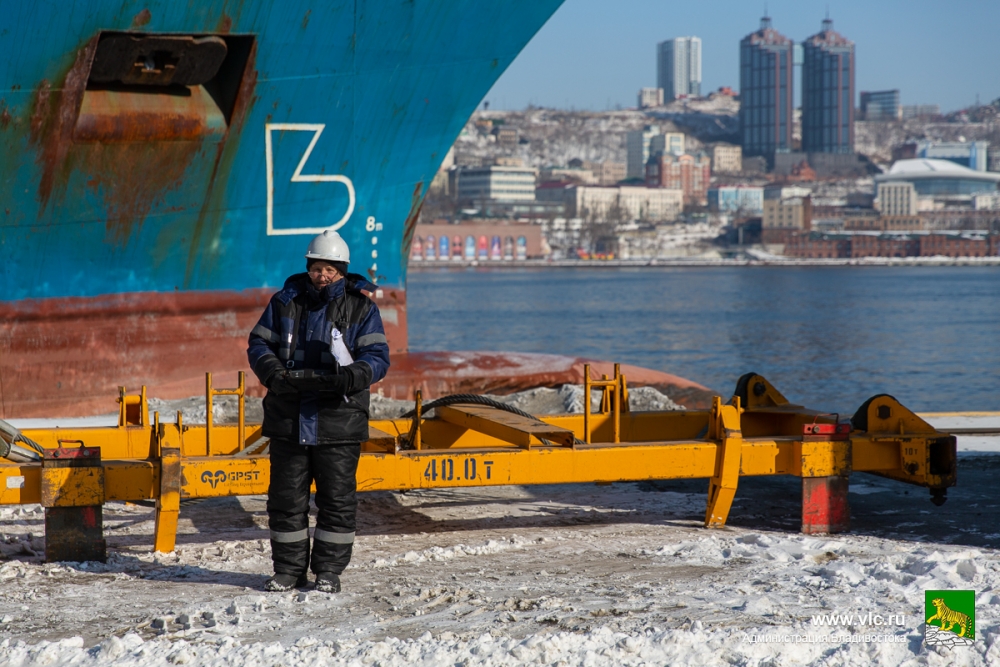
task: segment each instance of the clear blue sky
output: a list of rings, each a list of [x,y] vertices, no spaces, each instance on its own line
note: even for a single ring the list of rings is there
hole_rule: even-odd
[[[658,42],[678,36],[694,35],[703,39],[703,94],[726,84],[738,90],[738,45],[741,38],[758,28],[765,2],[737,0],[566,0],[485,97],[493,108],[521,109],[530,104],[562,108],[595,109],[635,106],[638,88],[655,85],[655,49]],[[767,0],[767,7],[775,29],[798,42],[818,31],[828,8],[836,30],[856,43],[856,91],[900,88],[902,104],[938,103],[945,112],[973,105],[978,93],[983,104],[1000,97],[1000,0],[847,0],[824,2],[809,0]]]

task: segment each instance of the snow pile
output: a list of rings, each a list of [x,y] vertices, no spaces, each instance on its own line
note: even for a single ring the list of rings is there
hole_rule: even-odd
[[[206,424],[206,410],[205,395],[182,399],[168,400],[156,398],[148,398],[150,416],[155,412],[160,412],[161,421],[174,421],[177,412],[181,412],[185,424]],[[217,424],[230,423],[235,423],[238,417],[238,401],[236,397],[226,396],[213,397],[213,423]],[[262,398],[249,396],[245,398],[246,423],[260,423],[263,419]]]
[[[429,561],[443,561],[452,559],[457,557],[489,555],[496,554],[513,549],[520,549],[527,541],[515,535],[507,540],[500,541],[492,540],[481,546],[469,546],[461,544],[446,548],[436,546],[419,552],[411,550],[400,557],[386,559],[382,558],[375,559],[372,563],[372,567],[379,568],[386,568],[393,567],[402,563],[421,563]]]
[[[530,413],[539,415],[550,414],[583,413],[582,385],[564,385],[557,388],[536,388],[508,395],[487,395],[488,397],[508,404]],[[175,400],[149,399],[150,411],[159,411],[162,419],[172,419],[177,411],[181,411],[185,424],[204,424],[206,415],[204,396]],[[637,387],[629,389],[631,409],[636,410],[678,410],[685,409],[653,387]],[[371,419],[396,419],[414,408],[413,401],[394,399],[373,394],[371,398]],[[235,423],[238,415],[237,401],[231,397],[217,397],[213,403],[213,420],[215,424]],[[263,420],[262,399],[258,397],[247,397],[245,405],[247,423],[259,423]],[[592,393],[592,409],[596,411],[600,405],[601,392],[595,389]],[[107,417],[108,424],[116,423],[117,414]]]
[[[492,398],[530,413],[539,415],[550,414],[579,414],[583,412],[583,385],[563,385],[557,388],[538,388],[521,392],[507,396],[489,396]],[[682,410],[686,408],[677,404],[664,394],[652,387],[629,388],[629,407],[635,411],[655,411]],[[601,390],[591,390],[591,408],[594,412],[600,409],[602,394]]]
[[[890,665],[915,664],[988,665],[1000,660],[1000,646],[995,637],[977,647],[950,649],[936,648],[915,662],[912,646],[921,642],[921,636],[914,633],[891,635],[897,641],[829,647],[824,644],[752,642],[747,637],[760,637],[759,633],[739,631],[708,632],[696,622],[692,628],[674,629],[649,628],[638,634],[626,634],[603,627],[582,635],[564,632],[535,634],[522,639],[496,637],[488,633],[465,639],[447,631],[435,637],[429,631],[414,639],[390,638],[375,642],[334,641],[303,638],[288,646],[280,642],[246,644],[228,637],[201,644],[161,639],[144,640],[134,633],[108,639],[87,650],[81,637],[76,637],[30,646],[6,638],[0,645],[0,652],[11,665],[118,665],[122,667],[154,667],[160,665],[241,665],[245,667],[326,665],[375,666],[388,667],[456,665],[509,666],[530,664],[549,665],[642,665],[665,664],[696,665]],[[775,657],[776,647],[795,647],[783,654],[784,661]]]

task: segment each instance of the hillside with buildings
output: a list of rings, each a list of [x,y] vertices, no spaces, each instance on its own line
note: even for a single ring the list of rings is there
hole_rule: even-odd
[[[781,34],[767,17],[740,42],[740,91],[725,87],[704,95],[701,90],[701,39],[682,36],[657,45],[657,87],[640,89],[636,108],[601,112],[531,108],[521,111],[481,110],[474,114],[460,134],[431,187],[411,249],[412,261],[505,261],[578,258],[759,257],[832,258],[938,256],[997,256],[1000,252],[1000,101],[943,114],[937,105],[901,105],[899,90],[854,91],[855,46],[825,18],[817,33],[799,41]],[[801,106],[795,107],[793,91],[801,85]]]

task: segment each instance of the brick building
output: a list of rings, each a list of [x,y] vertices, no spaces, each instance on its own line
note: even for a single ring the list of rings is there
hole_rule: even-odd
[[[853,235],[851,239],[851,257],[855,258],[872,257],[907,257],[918,256],[920,252],[920,240],[909,235],[894,234],[890,235],[861,233]]]
[[[659,153],[650,158],[646,166],[646,186],[653,188],[678,189],[684,192],[684,205],[698,205],[703,206],[707,204],[707,193],[710,182],[711,162],[707,155],[701,154],[696,156],[688,154],[678,155]]]
[[[762,243],[767,244],[783,245],[798,234],[811,229],[812,211],[810,190],[796,186],[775,185],[765,188],[764,193],[762,224]]]
[[[851,256],[851,238],[843,236],[832,236],[814,233],[795,234],[786,242],[784,251],[785,255],[803,258],[846,258]]]
[[[1000,256],[1000,234],[954,233],[934,233],[918,232],[910,234],[861,232],[857,233],[825,234],[813,232],[790,234],[785,240],[784,254],[791,257],[810,258],[918,257],[947,257],[954,258]]]
[[[906,231],[918,231],[926,228],[926,220],[921,215],[900,215],[896,216],[862,215],[856,214],[844,217],[844,230],[849,231],[883,232]]]
[[[1000,235],[988,235],[931,234],[920,237],[920,256],[975,257],[997,256],[1000,252]]]

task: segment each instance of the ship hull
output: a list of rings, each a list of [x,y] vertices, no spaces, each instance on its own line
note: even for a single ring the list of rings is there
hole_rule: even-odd
[[[248,372],[246,353],[247,337],[273,292],[261,289],[238,292],[121,294],[98,298],[48,299],[0,305],[0,418],[75,416],[106,413],[121,385],[133,392],[146,385],[151,396],[163,399],[183,398],[205,393],[205,372],[211,370],[215,387],[235,387],[239,370]],[[612,363],[558,355],[490,352],[407,352],[399,342],[406,340],[406,302],[404,290],[383,290],[381,310],[391,346],[392,372],[372,390],[388,398],[412,399],[417,388],[428,399],[456,393],[508,394],[535,387],[555,387],[565,384],[582,384],[584,363],[592,363],[595,377],[612,373]],[[711,403],[711,392],[701,385],[669,374],[624,364],[623,369],[630,386],[653,386],[687,408],[705,408]],[[265,390],[251,374],[247,379],[247,394],[261,396]]]
[[[351,269],[381,286],[376,295],[394,353],[406,349],[405,283],[409,244],[423,198],[447,151],[481,98],[563,0],[515,0],[497,5],[470,0],[351,0],[316,4],[310,0],[179,3],[156,0],[141,3],[94,1],[83,11],[54,12],[45,4],[16,3],[0,14],[0,48],[7,66],[0,69],[0,362],[0,415],[81,414],[115,387],[145,384],[170,393],[196,388],[203,373],[245,369],[245,338],[268,298],[290,274],[302,271],[304,250],[312,236],[325,229],[337,229],[352,249]]]
[[[501,4],[467,0],[339,0],[318,4],[308,0],[179,3],[156,0],[140,3],[93,0],[84,11],[54,11],[43,3],[15,3],[0,16],[0,150],[0,417],[80,415],[104,410],[119,386],[145,386],[162,398],[200,394],[206,370],[222,375],[216,384],[233,383],[237,371],[246,369],[246,337],[270,297],[290,274],[303,270],[303,253],[311,237],[325,229],[336,229],[352,249],[351,269],[381,286],[372,296],[381,309],[393,358],[393,369],[380,391],[404,399],[421,386],[432,396],[459,390],[498,390],[578,380],[580,363],[562,358],[540,359],[506,371],[517,378],[504,387],[488,372],[503,356],[486,354],[451,365],[432,355],[407,355],[406,274],[410,243],[426,190],[465,122],[487,91],[563,0],[509,0]]]
[[[179,398],[204,392],[206,370],[220,375],[217,385],[235,385],[237,371],[249,371],[246,354],[248,332],[253,328],[272,295],[271,288],[239,291],[119,294],[93,298],[45,299],[0,304],[0,418],[84,415],[107,411],[109,397],[117,395],[119,385],[133,390],[145,384],[159,398]],[[406,331],[405,291],[384,289],[380,299],[386,331],[394,358],[405,351]],[[252,392],[257,392],[257,381],[252,377],[247,380]]]

